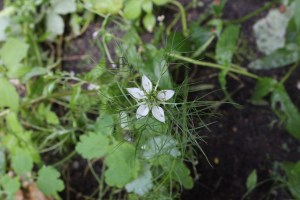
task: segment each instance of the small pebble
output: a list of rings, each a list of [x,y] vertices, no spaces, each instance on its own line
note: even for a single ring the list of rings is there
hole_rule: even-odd
[[[238,130],[236,126],[235,125],[232,129],[233,132],[237,132]]]
[[[297,89],[299,89],[300,91],[300,79],[297,83]]]

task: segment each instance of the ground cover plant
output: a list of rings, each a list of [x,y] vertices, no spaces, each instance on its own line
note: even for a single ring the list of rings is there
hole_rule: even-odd
[[[5,0],[0,3],[0,199],[200,199],[300,199],[300,71],[299,67],[300,53],[300,0],[241,1],[221,0],[79,0],[23,0],[13,1]]]

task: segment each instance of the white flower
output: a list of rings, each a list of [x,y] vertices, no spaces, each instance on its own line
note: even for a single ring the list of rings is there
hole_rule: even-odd
[[[159,105],[172,98],[175,92],[172,90],[162,90],[158,92],[156,90],[156,86],[154,90],[151,82],[147,76],[143,75],[142,78],[142,89],[138,88],[127,88],[127,91],[131,94],[133,98],[137,100],[139,106],[137,110],[136,115],[137,119],[139,119],[148,115],[151,109],[151,111],[153,116],[159,121],[164,123],[165,122],[165,118],[164,111]]]

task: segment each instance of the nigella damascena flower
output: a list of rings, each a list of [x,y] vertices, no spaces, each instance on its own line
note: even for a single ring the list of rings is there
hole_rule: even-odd
[[[165,121],[165,116],[163,108],[159,106],[159,105],[172,98],[175,92],[172,90],[166,90],[156,91],[156,86],[154,90],[153,87],[152,83],[147,76],[143,75],[142,78],[142,89],[140,88],[127,88],[127,91],[131,94],[133,98],[137,100],[139,106],[137,110],[136,115],[137,119],[139,119],[148,115],[151,109],[151,111],[153,116],[159,121],[164,123]]]

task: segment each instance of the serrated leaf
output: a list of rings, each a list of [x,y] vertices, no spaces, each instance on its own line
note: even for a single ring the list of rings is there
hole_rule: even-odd
[[[58,14],[66,14],[71,13],[76,11],[76,5],[75,0],[51,0],[51,3],[53,7],[53,11],[57,13]]]
[[[125,189],[126,187],[127,192],[132,192],[141,196],[145,194],[151,190],[153,186],[152,179],[152,175],[149,166],[145,166],[141,174],[134,180],[131,182],[127,184],[126,183]]]
[[[155,17],[152,13],[149,13],[145,15],[143,19],[143,24],[147,31],[152,32],[156,22],[156,18]]]
[[[114,125],[113,117],[111,115],[107,114],[105,115],[101,115],[101,116],[97,118],[94,128],[95,132],[100,133],[106,135],[111,135],[113,131]]]
[[[251,191],[252,190],[256,187],[257,181],[257,175],[256,170],[253,170],[249,175],[247,178],[246,184],[247,190],[247,191]]]
[[[64,32],[64,22],[61,16],[53,11],[49,11],[47,14],[46,24],[47,32],[51,33],[50,34],[50,39],[52,39],[56,36],[58,35],[62,35]]]
[[[109,140],[106,135],[105,135],[101,133],[90,133],[87,135],[83,135],[80,137],[80,141],[76,146],[76,151],[83,157],[87,159],[91,159],[103,157],[105,155],[106,155],[109,149]]]
[[[19,109],[19,96],[15,88],[9,81],[5,79],[0,77],[0,92],[1,96],[0,101],[0,108],[8,107],[13,110],[16,111]]]
[[[33,161],[30,155],[27,151],[22,150],[19,148],[18,148],[15,153],[12,157],[12,166],[15,172],[20,176],[24,175],[26,173],[31,172],[31,171],[33,167]]]
[[[109,154],[108,155],[105,161],[106,165],[107,163],[108,168],[105,172],[105,179],[106,183],[110,186],[115,186],[119,188],[121,188],[136,178],[140,169],[140,163],[136,158],[136,152],[135,147],[128,143],[123,143],[121,144],[116,146],[113,151]]]
[[[300,199],[300,161],[296,162],[298,163],[289,163],[291,162],[284,163],[284,168],[286,173],[288,177],[288,183],[287,181],[288,187],[290,191],[294,197],[296,199]]]
[[[19,189],[21,185],[17,178],[13,178],[7,175],[5,175],[0,177],[0,184],[3,188],[3,190],[7,197],[6,200],[14,200],[14,196],[15,194]]]
[[[38,188],[45,194],[51,196],[56,196],[58,191],[59,192],[62,191],[64,189],[64,185],[63,181],[59,179],[60,174],[55,168],[49,166],[41,168],[38,173],[37,184]]]
[[[174,180],[175,180],[181,184],[185,189],[191,189],[193,186],[193,180],[190,175],[190,171],[186,166],[185,164],[178,160],[170,156],[164,155],[159,158],[159,163],[164,170],[170,174],[167,175]]]
[[[133,20],[139,17],[141,13],[142,9],[142,1],[138,0],[130,0],[125,4],[124,11],[124,17],[128,19]]]

